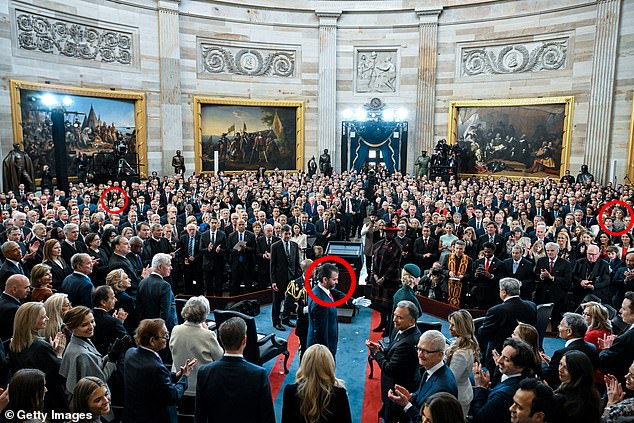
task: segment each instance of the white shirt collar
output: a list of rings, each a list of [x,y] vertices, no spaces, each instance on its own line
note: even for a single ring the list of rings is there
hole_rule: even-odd
[[[573,342],[582,338],[573,338],[568,340],[565,343],[565,347],[567,347]]]
[[[503,301],[505,302],[510,299],[513,298],[519,298],[519,295],[512,295],[514,296],[509,296],[504,299]]]
[[[319,288],[321,288],[326,294],[330,296],[331,295],[330,290],[326,288],[320,284],[318,284]]]
[[[518,377],[522,376],[522,373],[516,373],[518,374],[508,375],[503,374],[501,378],[501,382],[503,382],[510,378]]]
[[[441,359],[441,361],[431,368],[430,369],[426,369],[426,371],[428,374],[428,378],[430,377],[445,364],[444,363]]]
[[[139,346],[138,348],[146,350],[151,352],[156,355],[160,360],[160,358],[159,354],[155,351],[151,349],[144,346]]]
[[[243,358],[243,354],[224,353],[224,356],[227,357],[234,357]]]

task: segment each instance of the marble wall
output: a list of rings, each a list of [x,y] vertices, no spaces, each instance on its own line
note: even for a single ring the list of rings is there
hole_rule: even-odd
[[[103,89],[142,91],[147,94],[149,171],[171,172],[170,159],[175,149],[183,149],[188,169],[194,169],[193,96],[303,101],[305,105],[305,157],[317,156],[323,147],[331,149],[338,169],[342,110],[358,107],[379,96],[389,107],[406,109],[409,113],[408,171],[412,171],[415,154],[422,148],[430,149],[436,139],[447,136],[449,102],[453,100],[575,96],[570,167],[574,175],[585,161],[600,179],[607,180],[612,160],[616,160],[616,177],[620,182],[626,173],[634,83],[634,27],[622,23],[634,20],[634,2],[615,0],[582,1],[565,0],[555,3],[546,0],[480,1],[435,0],[424,5],[412,0],[364,2],[254,0],[244,1],[180,0],[0,0],[0,47],[6,54],[0,65],[0,152],[7,153],[13,141],[8,81],[12,79]],[[130,39],[113,52],[102,49],[95,55],[64,52],[62,39],[51,47],[39,42],[33,23],[39,18],[54,23]],[[379,82],[364,79],[364,61],[376,60],[382,68]],[[272,58],[265,69],[261,57]]]

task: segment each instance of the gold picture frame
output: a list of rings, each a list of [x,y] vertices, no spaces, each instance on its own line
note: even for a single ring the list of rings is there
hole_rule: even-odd
[[[304,103],[299,101],[253,100],[230,98],[201,97],[195,96],[194,101],[194,124],[195,168],[197,174],[208,174],[214,172],[214,151],[219,151],[219,171],[228,172],[238,172],[246,170],[257,170],[261,165],[267,170],[277,169],[291,171],[302,171],[304,166]]]
[[[471,100],[451,101],[449,106],[448,143],[460,145],[462,152],[459,174],[465,176],[503,176],[513,178],[525,178],[562,177],[568,168],[572,135],[572,116],[574,105],[574,96],[558,97],[506,99],[500,100]]]
[[[147,133],[146,100],[145,93],[140,92],[84,88],[61,85],[57,85],[15,80],[10,80],[10,90],[14,143],[20,144],[23,149],[31,156],[36,173],[41,171],[35,163],[44,162],[53,163],[43,154],[48,154],[51,147],[34,149],[30,145],[30,133],[26,134],[27,138],[25,141],[25,116],[40,115],[48,113],[39,108],[30,110],[22,104],[26,96],[35,99],[38,95],[47,93],[68,95],[72,98],[79,99],[81,104],[91,104],[90,109],[76,114],[77,110],[67,114],[76,118],[75,123],[79,122],[79,116],[83,115],[88,120],[91,109],[98,122],[110,126],[112,134],[121,134],[119,130],[124,128],[113,121],[106,123],[107,118],[101,121],[99,110],[93,110],[92,103],[105,105],[106,110],[117,109],[117,106],[123,106],[127,112],[122,114],[120,110],[118,116],[126,120],[134,119],[134,127],[127,126],[132,132],[129,140],[134,139],[134,151],[138,156],[140,178],[147,178]],[[81,152],[85,149],[89,151],[106,153],[112,155],[113,151],[106,139],[97,141],[93,134],[84,138],[80,137],[75,147],[77,151]],[[46,143],[44,136],[38,143]],[[85,129],[81,123],[80,134]],[[69,148],[69,157],[73,149]],[[76,104],[75,108],[83,107]],[[35,139],[32,144],[36,145]]]

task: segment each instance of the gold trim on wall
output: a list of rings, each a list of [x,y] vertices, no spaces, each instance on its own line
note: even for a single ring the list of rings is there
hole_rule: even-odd
[[[140,166],[139,173],[141,178],[147,178],[147,168],[148,164],[147,155],[147,133],[146,100],[145,93],[139,92],[97,89],[83,88],[31,82],[16,80],[10,80],[10,88],[12,119],[14,143],[20,144],[24,149],[22,125],[22,113],[20,99],[20,91],[23,89],[75,95],[87,97],[96,97],[126,100],[134,100],[135,121],[136,131],[136,150],[138,157]]]
[[[224,98],[195,96],[193,104],[194,118],[194,136],[195,168],[196,174],[212,174],[214,171],[202,171],[202,105],[252,106],[279,107],[295,107],[296,132],[295,141],[296,146],[295,169],[279,169],[281,170],[300,171],[304,169],[304,103],[300,101],[255,100],[234,98]],[[240,171],[222,171],[226,173],[235,173]]]
[[[572,116],[574,108],[574,96],[523,98],[513,99],[471,100],[450,101],[449,108],[448,131],[447,142],[450,144],[457,144],[457,139],[458,109],[465,107],[507,107],[541,105],[560,104],[565,104],[563,128],[559,178],[563,177],[569,165],[572,135]],[[461,174],[461,176],[497,176],[513,178],[520,178],[516,175],[509,175],[502,172],[494,174],[485,173],[479,174]],[[524,178],[532,178],[529,176],[521,176]]]

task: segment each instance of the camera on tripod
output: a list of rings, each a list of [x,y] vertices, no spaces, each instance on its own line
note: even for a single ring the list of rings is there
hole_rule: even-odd
[[[122,137],[116,140],[113,146],[113,149],[116,156],[121,157],[125,156],[128,152],[128,148],[127,144],[123,139]]]

